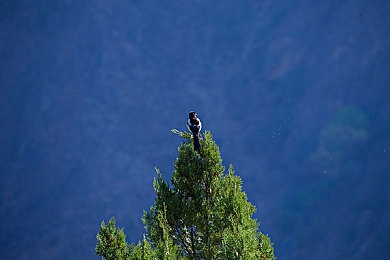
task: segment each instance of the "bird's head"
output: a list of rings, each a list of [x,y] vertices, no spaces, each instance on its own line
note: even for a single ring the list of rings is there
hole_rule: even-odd
[[[195,118],[197,115],[195,111],[191,111],[190,113],[189,111],[189,119]]]

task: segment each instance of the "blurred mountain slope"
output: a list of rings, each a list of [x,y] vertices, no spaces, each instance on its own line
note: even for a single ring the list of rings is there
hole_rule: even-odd
[[[281,259],[326,259],[331,258],[384,259],[389,257],[389,149],[390,112],[389,63],[389,4],[382,1],[309,2],[305,1],[243,1],[238,4],[209,1],[186,2],[182,1],[96,1],[90,3],[69,0],[53,2],[5,1],[0,4],[0,121],[1,218],[0,253],[5,259],[67,259],[72,258],[95,259],[93,250],[100,221],[115,215],[120,226],[124,226],[129,241],[139,241],[143,232],[140,216],[153,202],[153,167],[157,165],[168,179],[180,140],[168,131],[173,127],[184,131],[187,112],[193,109],[197,111],[206,129],[210,129],[220,146],[225,165],[232,163],[242,179],[249,198],[257,207],[262,229],[275,241],[276,255]],[[325,165],[312,160],[324,141],[324,135],[344,108],[351,108],[367,118],[366,139],[359,141],[359,149],[340,161],[341,172],[336,176],[328,174],[333,161]]]

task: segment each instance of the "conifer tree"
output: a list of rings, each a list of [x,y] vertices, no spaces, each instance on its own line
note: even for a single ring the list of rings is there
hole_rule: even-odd
[[[202,259],[213,260],[240,259],[244,260],[265,259],[275,259],[273,245],[268,236],[261,233],[259,229],[259,223],[252,216],[256,210],[255,206],[248,202],[246,194],[242,190],[242,180],[235,173],[231,165],[225,174],[218,146],[213,140],[210,131],[205,131],[200,151],[194,151],[190,134],[171,130],[185,139],[178,149],[178,157],[174,163],[174,171],[171,178],[171,185],[163,179],[162,174],[156,168],[157,176],[154,182],[154,187],[156,194],[155,203],[148,212],[144,211],[143,221],[146,228],[146,237],[136,245],[128,245],[124,240],[124,231],[116,228],[114,219],[110,220],[108,233],[103,221],[98,237],[98,243],[96,247],[96,253],[108,260],[115,259],[147,259],[176,260],[181,259],[198,260]],[[116,243],[109,241],[121,241]]]

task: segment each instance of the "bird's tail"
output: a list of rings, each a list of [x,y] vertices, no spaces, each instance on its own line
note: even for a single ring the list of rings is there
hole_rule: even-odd
[[[199,134],[195,135],[193,135],[194,150],[196,151],[200,151],[201,147],[199,138]]]

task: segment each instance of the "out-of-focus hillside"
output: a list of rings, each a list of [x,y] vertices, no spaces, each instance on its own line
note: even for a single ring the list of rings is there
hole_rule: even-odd
[[[170,176],[180,140],[169,132],[173,127],[184,130],[188,110],[196,109],[206,129],[210,129],[220,147],[225,166],[231,163],[242,178],[249,200],[257,206],[262,230],[273,239],[278,259],[384,259],[389,257],[389,209],[390,99],[389,4],[384,1],[311,2],[307,1],[243,1],[236,3],[205,1],[106,1],[84,2],[68,0],[53,2],[5,1],[0,4],[0,139],[1,205],[0,254],[5,259],[94,259],[95,237],[101,220],[115,216],[120,226],[124,226],[129,241],[137,242],[143,234],[142,211],[153,203],[153,167],[158,166],[166,178]]]

